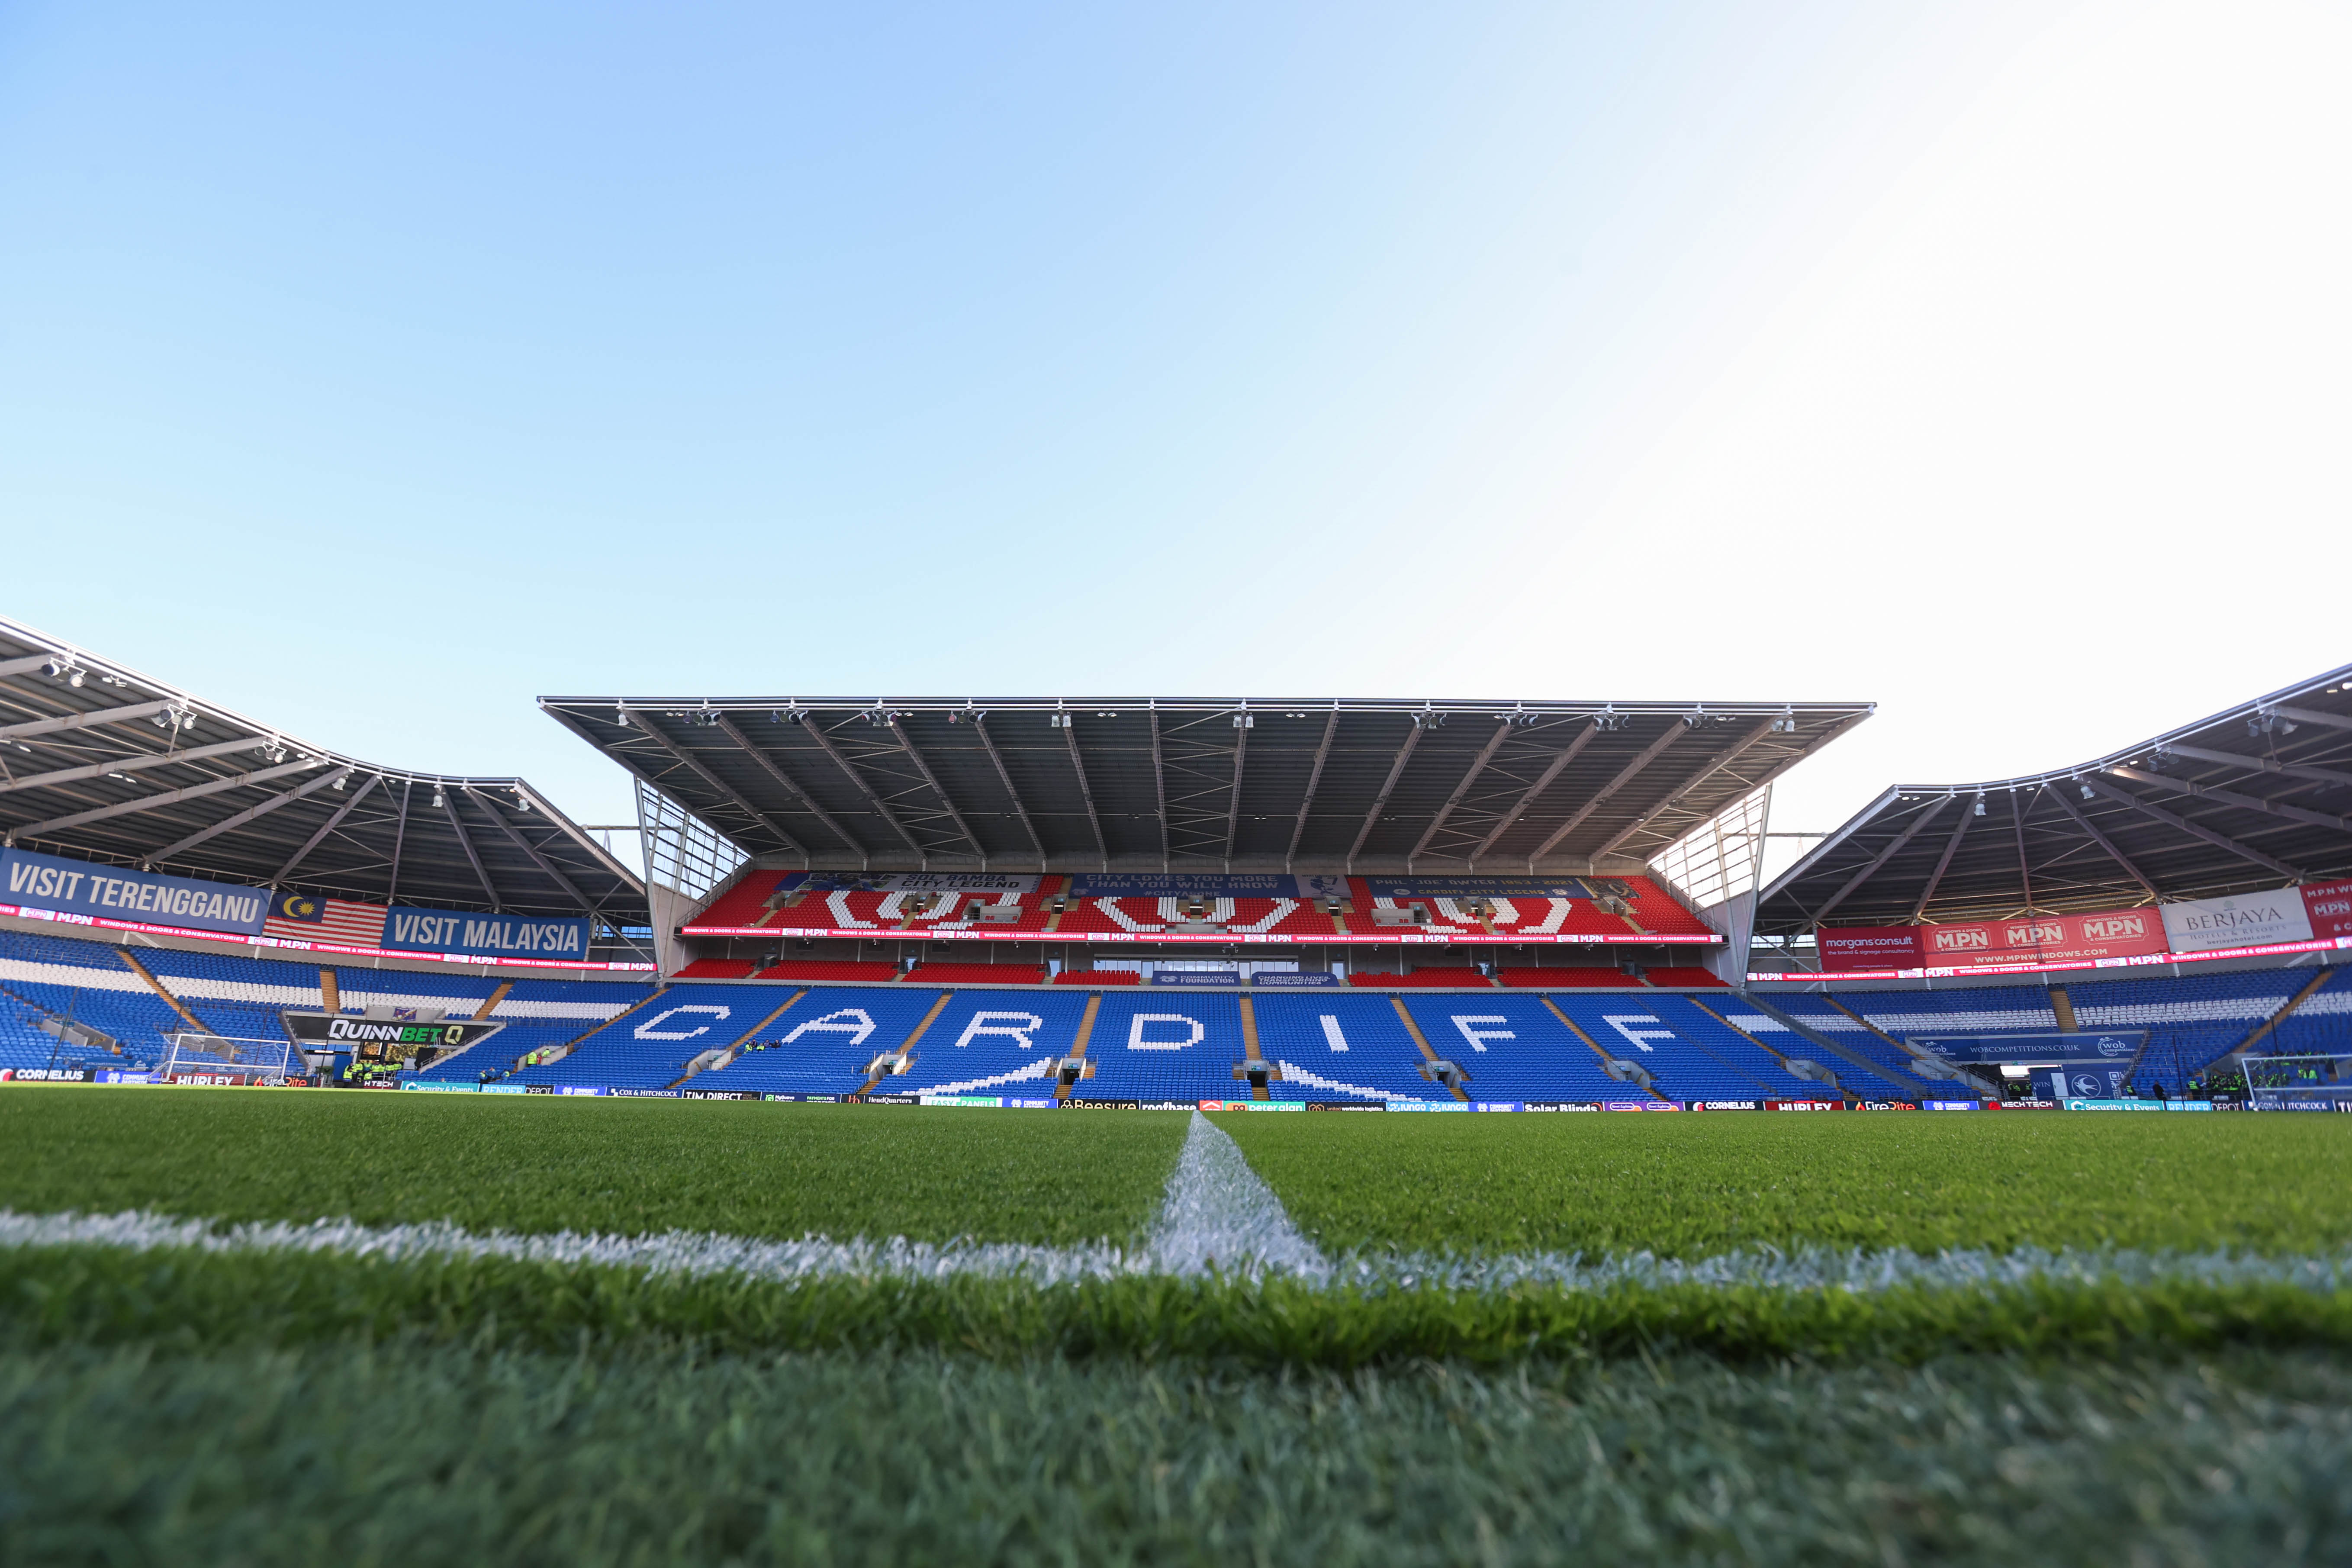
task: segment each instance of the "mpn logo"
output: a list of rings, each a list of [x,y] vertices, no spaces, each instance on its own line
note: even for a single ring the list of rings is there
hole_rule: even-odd
[[[2121,938],[2145,936],[2147,932],[2145,916],[2126,914],[2084,919],[2082,929],[2085,939],[2092,941],[2110,941]]]
[[[1990,932],[1979,928],[1956,928],[1952,929],[1939,929],[1935,935],[1935,947],[1937,952],[1949,952],[1968,949],[1983,950],[1991,946]]]
[[[2060,922],[2032,922],[2010,925],[2005,930],[2006,943],[2011,947],[2062,944],[2064,941],[2064,927]]]

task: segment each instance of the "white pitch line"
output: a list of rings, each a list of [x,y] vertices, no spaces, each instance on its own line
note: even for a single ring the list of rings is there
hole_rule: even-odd
[[[367,1226],[345,1219],[228,1225],[145,1213],[24,1215],[0,1209],[0,1247],[94,1246],[138,1251],[189,1249],[215,1254],[288,1251],[399,1260],[488,1258],[642,1268],[654,1273],[737,1276],[781,1282],[841,1277],[939,1279],[967,1275],[1023,1279],[1040,1285],[1203,1270],[1212,1263],[1239,1273],[1282,1270],[1320,1286],[1367,1290],[1500,1290],[1536,1285],[1577,1291],[1682,1286],[1874,1292],[1910,1286],[1966,1289],[2048,1282],[2280,1283],[2326,1294],[2352,1288],[2352,1255],[2266,1257],[2222,1252],[2180,1254],[2078,1249],[1918,1253],[1899,1249],[1759,1248],[1689,1260],[1633,1255],[1518,1254],[1475,1258],[1355,1253],[1327,1262],[1284,1221],[1270,1226],[1263,1207],[1223,1207],[1208,1186],[1230,1173],[1195,1167],[1202,1190],[1162,1211],[1162,1225],[1147,1247],[1130,1251],[1106,1243],[1068,1247],[808,1238],[789,1242],[685,1230],[646,1235],[473,1233],[446,1223]]]
[[[1230,1273],[1284,1272],[1318,1280],[1330,1277],[1330,1264],[1297,1230],[1276,1196],[1254,1172],[1233,1140],[1195,1110],[1158,1220],[1145,1250],[1160,1271],[1185,1276],[1218,1269]]]

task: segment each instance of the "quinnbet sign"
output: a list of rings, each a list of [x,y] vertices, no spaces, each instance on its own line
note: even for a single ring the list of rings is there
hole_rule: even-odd
[[[397,1061],[412,1057],[419,1058],[419,1065],[477,1042],[504,1028],[503,1023],[466,1021],[425,1022],[363,1019],[290,1012],[281,1015],[286,1028],[301,1047],[310,1051],[350,1052],[356,1062]]]

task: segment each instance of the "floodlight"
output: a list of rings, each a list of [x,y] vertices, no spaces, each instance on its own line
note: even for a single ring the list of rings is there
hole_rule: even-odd
[[[2096,793],[2088,784],[2084,784],[2080,786],[2080,793],[2083,799],[2086,801],[2096,799]]]
[[[1986,804],[1984,798],[1980,795],[1976,798],[1974,805],[1974,816],[1982,817],[1988,815]]]

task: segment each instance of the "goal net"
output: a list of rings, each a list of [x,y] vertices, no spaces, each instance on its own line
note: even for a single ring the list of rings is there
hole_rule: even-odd
[[[170,1037],[162,1071],[166,1079],[192,1079],[242,1083],[272,1083],[303,1076],[305,1068],[289,1040],[243,1038],[184,1031]]]
[[[2250,1103],[2257,1110],[2337,1110],[2352,1104],[2352,1054],[2305,1054],[2249,1057],[2242,1060]]]

